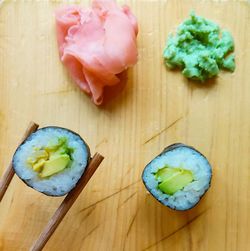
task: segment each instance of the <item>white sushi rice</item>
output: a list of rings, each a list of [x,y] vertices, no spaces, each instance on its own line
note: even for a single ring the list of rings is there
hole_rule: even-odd
[[[209,188],[212,174],[211,167],[209,163],[205,157],[195,150],[184,145],[179,146],[179,147],[168,150],[157,157],[148,164],[144,170],[143,175],[143,180],[146,186],[152,195],[158,200],[165,205],[173,209],[180,210],[186,210],[191,208],[198,203],[201,197],[206,191]],[[189,170],[193,173],[194,181],[190,183],[186,186],[182,190],[178,191],[172,195],[168,195],[162,192],[158,187],[158,182],[155,178],[154,174],[160,169],[166,166],[166,165],[171,168],[175,168],[180,167],[184,169]]]
[[[13,164],[16,174],[28,185],[39,191],[48,195],[56,196],[60,196],[64,195],[74,188],[76,184],[82,175],[88,163],[89,155],[89,151],[87,146],[83,140],[76,134],[66,129],[55,127],[47,127],[39,130],[34,133],[19,147],[14,155],[13,160]],[[60,138],[61,137],[66,137],[68,141],[68,147],[73,148],[72,159],[71,165],[59,173],[55,174],[48,178],[40,178],[37,172],[34,171],[31,166],[27,162],[27,160],[31,155],[35,147],[41,148],[42,147],[47,146],[48,142],[54,139]]]

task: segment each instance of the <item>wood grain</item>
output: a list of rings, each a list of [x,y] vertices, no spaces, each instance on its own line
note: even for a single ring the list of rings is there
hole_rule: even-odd
[[[54,251],[68,250],[137,251],[145,250],[202,251],[235,251],[248,250],[250,246],[249,230],[250,226],[250,169],[249,165],[250,139],[250,86],[248,77],[250,66],[250,7],[248,1],[148,0],[125,0],[119,2],[128,3],[139,20],[140,32],[138,37],[139,63],[128,72],[129,80],[123,93],[104,108],[98,108],[77,88],[58,58],[53,12],[63,1],[11,1],[5,1],[0,10],[0,176],[9,162],[27,122],[31,120],[37,121],[41,126],[52,125],[67,127],[79,133],[89,144],[92,151],[97,151],[106,157],[102,167],[94,176],[64,219],[44,249]],[[236,47],[236,69],[235,73],[222,72],[217,79],[203,85],[184,79],[179,72],[165,69],[161,58],[167,35],[186,17],[193,8],[197,13],[213,20],[233,33]],[[213,178],[211,188],[198,206],[188,212],[178,213],[165,208],[147,194],[140,178],[144,166],[166,146],[175,142],[181,142],[192,145],[208,157],[213,167]],[[40,194],[27,187],[18,179],[14,178],[0,208],[0,251],[28,250],[61,202],[62,198],[51,198]],[[88,1],[74,1],[86,5]]]

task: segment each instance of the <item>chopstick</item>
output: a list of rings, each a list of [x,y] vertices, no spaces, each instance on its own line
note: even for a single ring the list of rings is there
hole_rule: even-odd
[[[68,194],[63,201],[50,220],[44,230],[31,248],[30,251],[41,251],[48,241],[60,223],[80,194],[98,167],[101,163],[103,161],[104,157],[98,153],[97,152],[91,160],[82,177],[81,178],[78,182],[75,188],[68,193]]]
[[[0,203],[2,199],[3,198],[6,191],[15,173],[11,162],[8,167],[3,175],[3,176],[0,181]],[[31,121],[27,128],[21,140],[20,144],[32,133],[36,131],[38,129],[39,125]]]

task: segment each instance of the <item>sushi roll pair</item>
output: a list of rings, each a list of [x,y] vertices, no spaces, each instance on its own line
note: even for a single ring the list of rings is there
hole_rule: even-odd
[[[12,164],[15,171],[19,178],[29,186],[40,192],[50,196],[62,196],[70,192],[74,188],[86,169],[90,159],[90,151],[88,146],[80,136],[74,132],[60,127],[46,127],[38,130],[30,135],[17,149],[13,157]]]
[[[84,173],[90,159],[90,151],[88,146],[82,138],[77,134],[70,130],[58,127],[46,127],[38,130],[30,135],[17,149],[13,157],[12,164],[17,175],[29,186],[40,192],[50,196],[62,196],[70,192],[75,186]],[[195,206],[208,189],[210,185],[212,174],[211,166],[205,156],[193,148],[183,144],[175,144],[168,147],[158,156],[149,163],[145,168],[142,175],[142,179],[149,192],[160,202],[164,205],[176,210],[187,210]]]
[[[192,147],[178,143],[169,146],[158,156],[151,161],[145,168],[142,175],[142,179],[147,189],[153,196],[155,198],[164,205],[172,209],[179,210],[188,210],[195,206],[208,189],[210,185],[212,174],[211,166],[205,156],[203,155]]]

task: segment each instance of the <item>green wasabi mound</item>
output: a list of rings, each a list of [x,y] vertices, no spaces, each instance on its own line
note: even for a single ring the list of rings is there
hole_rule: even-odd
[[[177,68],[182,69],[183,76],[196,80],[205,81],[206,79],[211,78],[219,74],[219,70],[222,69],[233,72],[235,69],[235,57],[233,53],[234,49],[234,42],[230,33],[226,30],[221,31],[219,26],[215,23],[202,17],[198,16],[193,12],[191,12],[190,16],[191,17],[178,26],[176,35],[171,34],[168,39],[166,47],[163,53],[165,65],[172,69]]]

